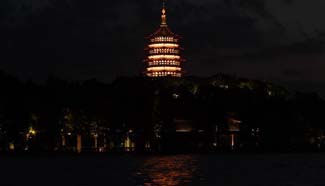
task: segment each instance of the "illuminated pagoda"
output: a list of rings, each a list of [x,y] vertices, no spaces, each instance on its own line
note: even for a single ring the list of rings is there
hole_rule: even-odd
[[[167,23],[165,3],[163,3],[162,13],[161,18],[161,24],[158,30],[148,37],[149,43],[146,49],[147,53],[147,56],[145,60],[146,64],[146,69],[145,74],[149,77],[164,77],[168,76],[175,77],[182,77],[182,70],[181,65],[184,61],[180,55],[180,51],[183,49],[179,45],[179,41],[180,37],[172,32],[168,27]]]

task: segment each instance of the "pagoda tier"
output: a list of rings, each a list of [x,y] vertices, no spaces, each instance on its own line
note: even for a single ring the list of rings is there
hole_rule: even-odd
[[[172,32],[168,27],[166,21],[166,12],[165,7],[162,10],[162,22],[159,29],[148,37],[149,43],[146,49],[147,53],[147,57],[144,61],[146,62],[146,72],[145,72],[148,77],[166,77],[164,76],[181,77],[182,75],[182,70],[181,65],[184,61],[180,55],[182,49],[179,45],[179,41],[180,37]]]

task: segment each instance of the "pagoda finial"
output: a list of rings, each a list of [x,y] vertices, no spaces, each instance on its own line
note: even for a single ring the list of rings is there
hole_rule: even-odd
[[[167,26],[167,22],[166,19],[167,21],[166,14],[166,0],[163,0],[163,5],[161,19],[161,26]]]

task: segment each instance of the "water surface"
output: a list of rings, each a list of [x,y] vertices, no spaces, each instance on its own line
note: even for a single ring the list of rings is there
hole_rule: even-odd
[[[137,181],[137,185],[151,186],[170,185],[199,185],[201,177],[197,160],[196,156],[190,155],[180,155],[176,156],[166,156],[150,157],[144,160],[141,167],[136,173],[135,177]]]
[[[197,186],[244,186],[248,185],[257,186],[325,186],[325,155],[321,154],[290,154],[254,155],[218,154],[216,155],[185,155],[163,156],[133,156],[129,155],[115,156],[95,156],[63,157],[42,157],[24,158],[18,157],[12,158],[4,157],[0,157],[0,186],[23,186],[28,185],[39,186]]]

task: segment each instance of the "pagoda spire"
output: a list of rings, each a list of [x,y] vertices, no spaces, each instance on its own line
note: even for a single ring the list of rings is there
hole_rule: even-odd
[[[166,0],[163,0],[162,14],[161,17],[161,27],[166,27],[167,25],[166,9]]]

